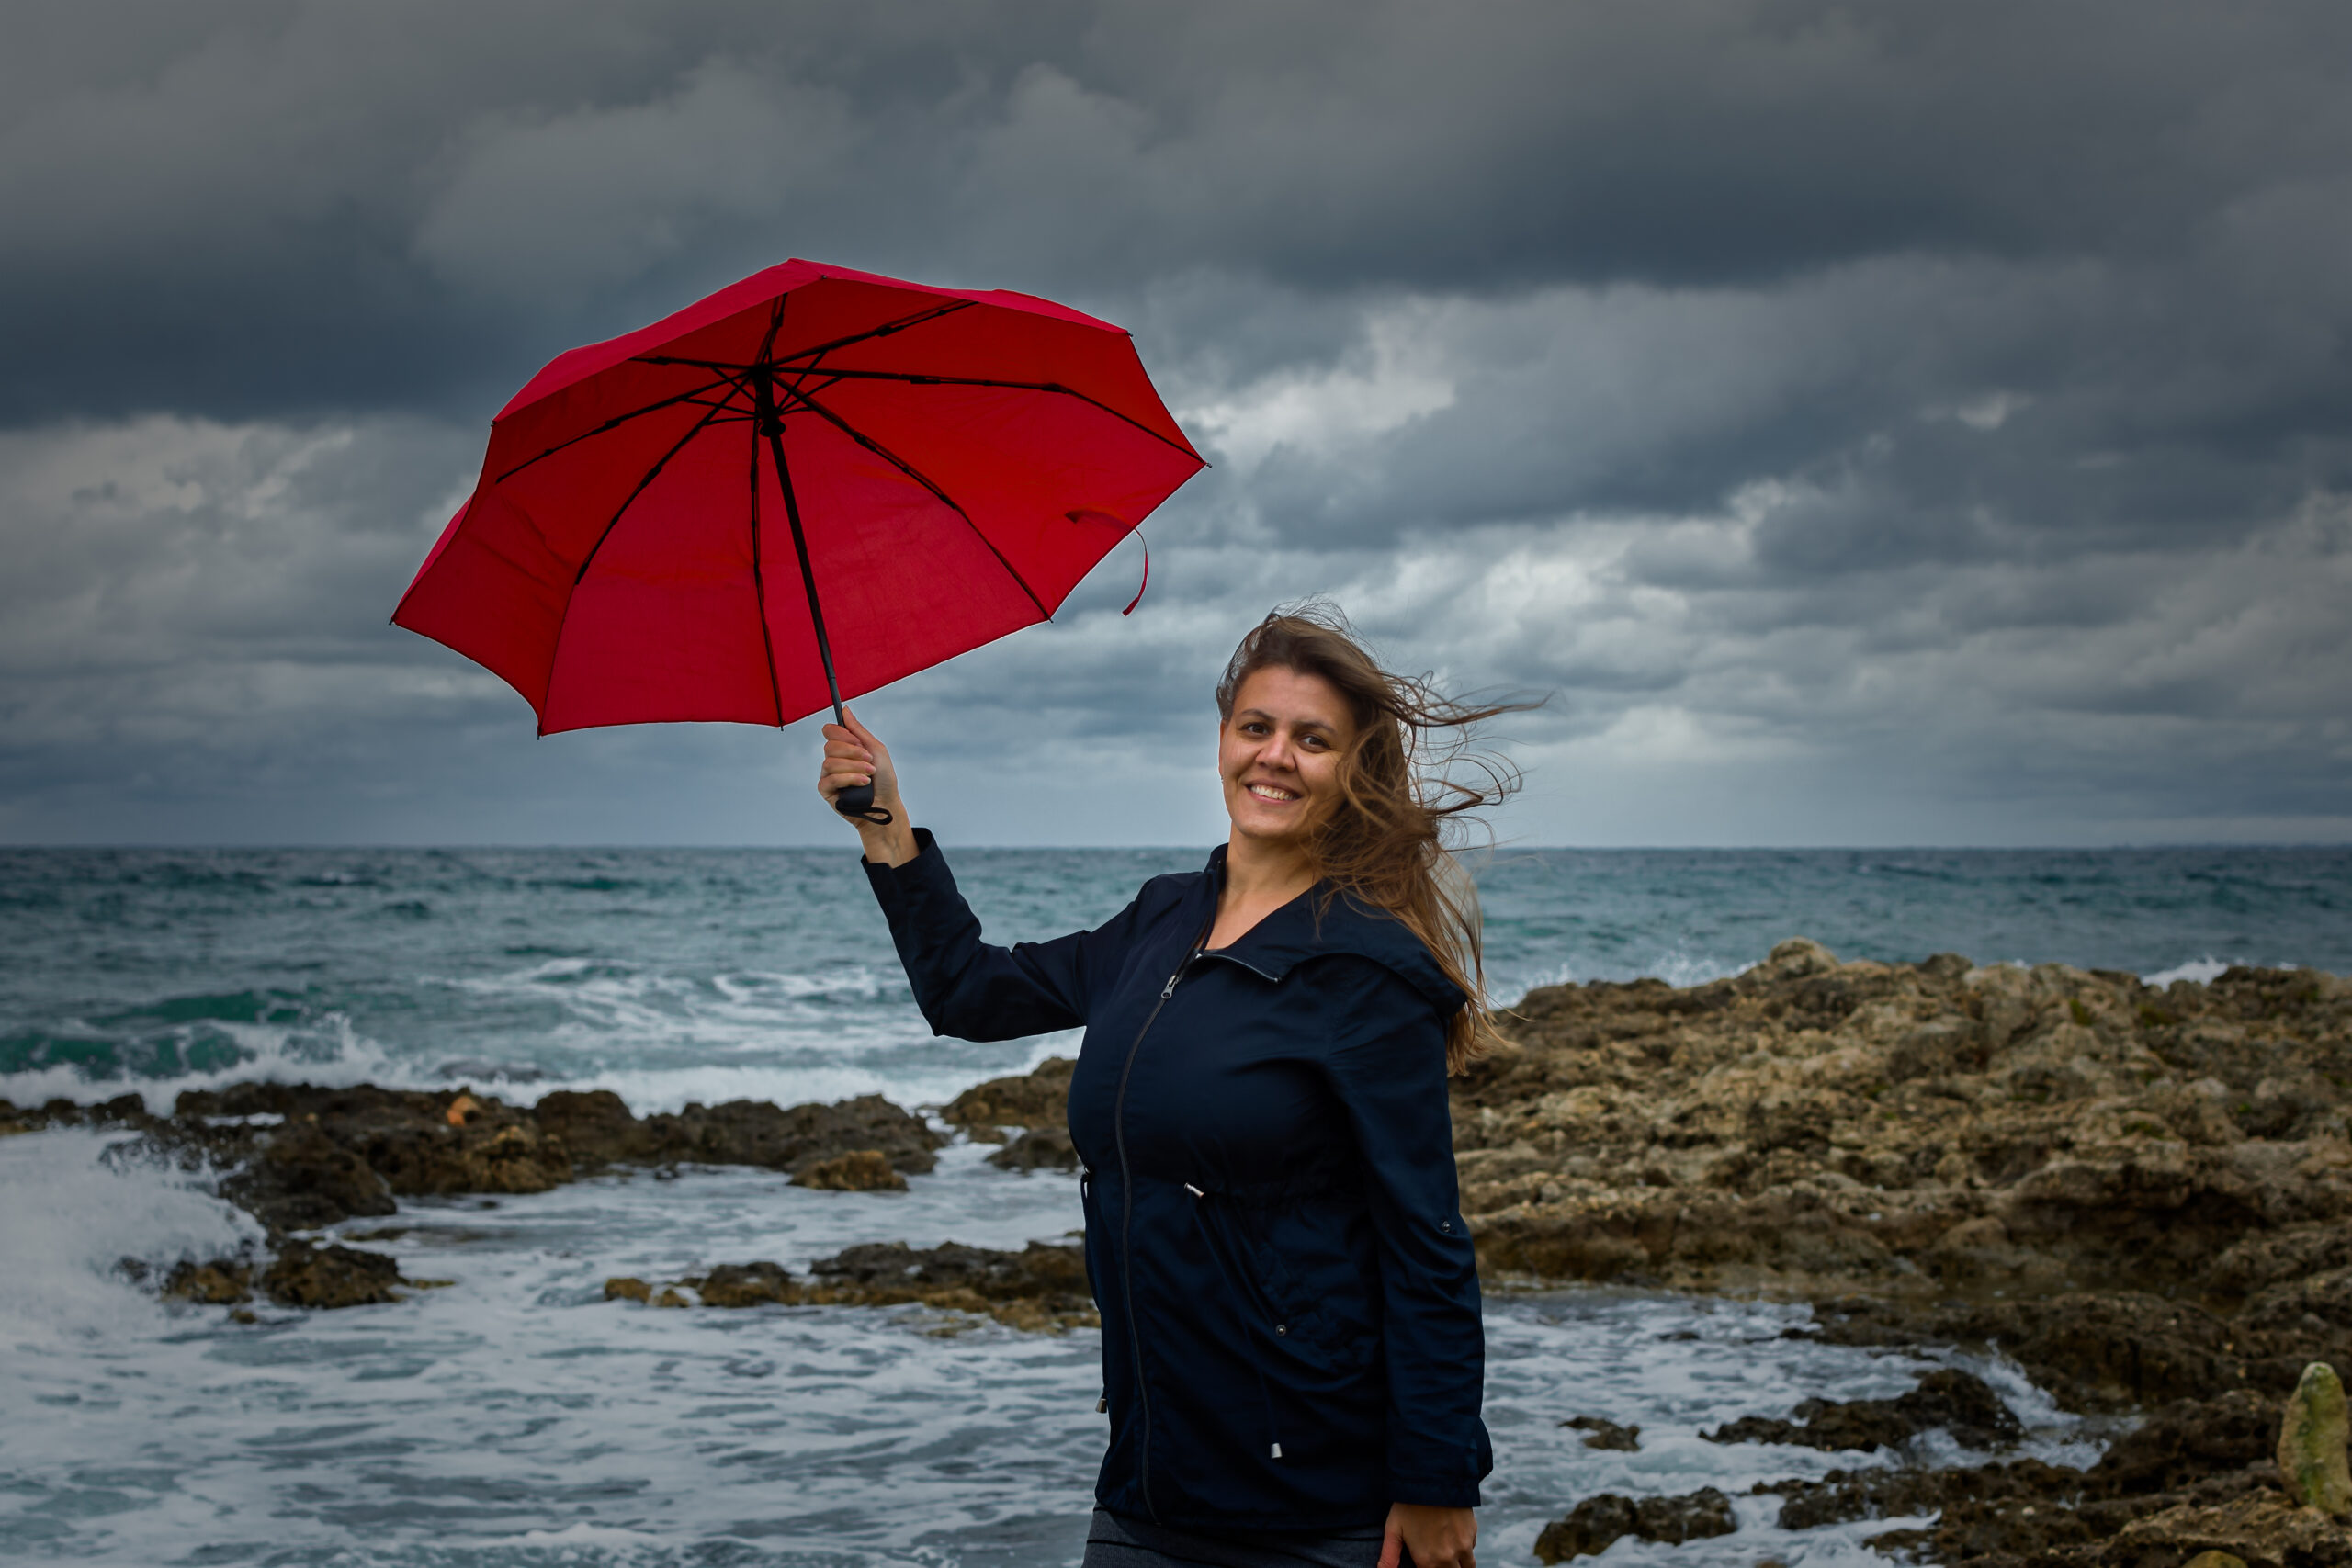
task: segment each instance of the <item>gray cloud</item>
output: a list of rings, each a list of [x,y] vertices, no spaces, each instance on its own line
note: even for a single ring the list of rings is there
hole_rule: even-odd
[[[1554,688],[1558,699],[1514,727],[1539,774],[1516,830],[1571,841],[2345,835],[2352,727],[2342,686],[2352,435],[2352,107],[2339,88],[2352,20],[2339,5],[1843,5],[1740,0],[1431,7],[1397,3],[758,6],[695,0],[353,8],[297,0],[25,7],[1,64],[0,420],[0,838],[723,839],[824,835],[798,781],[808,742],[707,728],[530,739],[520,700],[455,657],[381,623],[478,457],[483,416],[548,355],[637,324],[784,254],[1058,296],[1130,324],[1170,402],[1217,462],[1152,521],[1153,591],[1131,619],[1132,546],[1090,580],[1060,619],[871,699],[919,761],[956,774],[942,823],[994,839],[1199,837],[1206,682],[1237,633],[1272,602],[1330,591],[1400,660],[1472,684]]]

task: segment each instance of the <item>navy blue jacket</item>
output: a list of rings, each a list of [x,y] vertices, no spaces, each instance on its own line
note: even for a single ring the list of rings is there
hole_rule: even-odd
[[[1484,1347],[1473,1247],[1459,1206],[1443,1062],[1445,1022],[1465,1000],[1417,939],[1387,914],[1315,890],[1274,912],[1229,947],[1204,953],[1223,878],[1222,847],[1202,873],[1155,877],[1119,915],[1096,931],[1006,949],[989,945],[929,833],[918,829],[919,857],[902,867],[865,866],[921,1008],[937,1033],[979,1041],[1085,1026],[1068,1114],[1083,1170],[1087,1267],[1100,1309],[1111,1438],[1096,1496],[1112,1512],[1191,1528],[1332,1529],[1380,1523],[1392,1502],[1472,1507],[1492,1456],[1480,1412]]]

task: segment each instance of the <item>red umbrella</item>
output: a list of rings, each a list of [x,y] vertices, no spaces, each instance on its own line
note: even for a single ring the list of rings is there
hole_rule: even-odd
[[[478,486],[444,531],[391,617],[498,673],[533,705],[542,734],[594,726],[686,719],[786,725],[1049,616],[1082,577],[1203,463],[1154,390],[1125,331],[1065,307],[1018,292],[942,289],[794,259],[752,276],[639,332],[568,352],[549,364],[497,414]]]

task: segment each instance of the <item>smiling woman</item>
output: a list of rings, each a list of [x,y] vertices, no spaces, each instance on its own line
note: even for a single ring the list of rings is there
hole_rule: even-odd
[[[1464,705],[1378,667],[1334,612],[1313,608],[1270,615],[1241,641],[1218,684],[1220,778],[1231,831],[1200,873],[1156,877],[1104,927],[1041,943],[989,946],[928,831],[912,827],[887,747],[854,718],[828,728],[821,795],[871,784],[887,821],[859,820],[867,873],[923,1013],[938,1033],[988,1041],[1084,1026],[1068,1112],[1081,1167],[1089,1280],[1103,1317],[1103,1408],[1112,1420],[1087,1558],[1091,1568],[1306,1562],[1339,1568],[1473,1568],[1478,1483],[1492,1465],[1480,1407],[1484,1356],[1475,1258],[1458,1202],[1445,1082],[1489,1037],[1474,894],[1449,871],[1443,829],[1516,783],[1499,761],[1474,761],[1476,785],[1447,773],[1462,749],[1430,742],[1516,705]]]

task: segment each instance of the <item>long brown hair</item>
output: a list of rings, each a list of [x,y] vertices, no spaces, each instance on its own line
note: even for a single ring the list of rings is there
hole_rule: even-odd
[[[1408,676],[1383,670],[1334,606],[1314,602],[1272,612],[1239,642],[1216,691],[1220,720],[1229,721],[1241,683],[1255,671],[1274,667],[1325,680],[1347,701],[1357,732],[1335,771],[1340,797],[1307,845],[1311,869],[1333,898],[1343,894],[1393,915],[1425,945],[1446,976],[1469,998],[1447,1024],[1447,1071],[1457,1074],[1498,1043],[1484,983],[1480,925],[1475,887],[1449,857],[1475,819],[1465,815],[1498,802],[1519,786],[1521,775],[1504,758],[1471,750],[1471,727],[1502,714],[1540,705],[1540,700],[1459,701],[1438,693],[1430,675]]]

